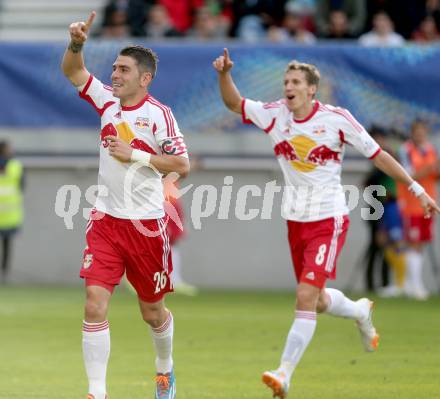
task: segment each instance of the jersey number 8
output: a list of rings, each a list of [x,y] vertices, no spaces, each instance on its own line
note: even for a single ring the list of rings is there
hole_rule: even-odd
[[[327,248],[326,244],[323,244],[319,246],[318,252],[315,258],[315,263],[318,265],[322,265],[324,261]]]

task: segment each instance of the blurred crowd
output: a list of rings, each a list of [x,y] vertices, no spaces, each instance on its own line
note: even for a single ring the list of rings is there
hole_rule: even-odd
[[[366,266],[365,281],[367,290],[376,292],[382,297],[395,297],[403,295],[420,300],[424,300],[428,298],[429,293],[423,280],[423,269],[424,259],[427,254],[434,277],[438,277],[438,261],[432,246],[434,225],[433,218],[425,219],[423,209],[404,185],[396,182],[379,169],[373,167],[364,183],[365,188],[383,186],[387,192],[373,196],[383,204],[383,216],[378,220],[369,220],[370,234],[370,242],[366,254]],[[420,119],[415,119],[412,123],[409,140],[403,132],[378,126],[372,126],[369,131],[383,149],[399,160],[408,173],[422,184],[430,195],[437,199],[437,191],[436,186],[440,176],[440,162],[436,150],[429,137],[430,127],[426,122]]]
[[[232,38],[247,42],[255,42],[266,41],[279,43],[294,42],[305,44],[313,44],[319,39],[345,39],[358,40],[362,46],[400,46],[408,40],[425,43],[440,41],[440,0],[238,0],[110,0],[104,11],[102,26],[94,34],[106,38],[147,37],[156,39],[173,38],[187,38],[204,41]]]

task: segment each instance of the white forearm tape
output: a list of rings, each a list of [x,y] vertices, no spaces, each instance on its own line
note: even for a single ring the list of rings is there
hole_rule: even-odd
[[[131,161],[134,162],[139,162],[146,166],[150,166],[150,164],[151,154],[147,152],[141,150],[135,149],[133,149],[131,156]]]
[[[425,192],[425,189],[417,182],[415,181],[414,180],[408,188],[409,191],[413,193],[417,198]]]

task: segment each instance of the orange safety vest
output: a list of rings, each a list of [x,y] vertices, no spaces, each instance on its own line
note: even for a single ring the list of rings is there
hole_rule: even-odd
[[[403,148],[407,155],[410,162],[413,173],[416,173],[424,167],[428,165],[437,165],[437,156],[436,151],[433,145],[429,143],[423,147],[423,151],[415,145],[411,140],[403,144]],[[402,183],[398,183],[397,187],[398,193],[398,201],[402,214],[406,216],[418,216],[423,215],[424,211],[416,197],[409,191],[407,186]],[[422,185],[430,196],[435,200],[437,196],[436,187],[437,173],[433,171],[433,173],[418,180],[418,183]]]

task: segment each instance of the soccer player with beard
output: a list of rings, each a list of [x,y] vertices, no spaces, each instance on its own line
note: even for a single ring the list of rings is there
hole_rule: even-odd
[[[106,372],[110,349],[110,336],[107,312],[114,287],[118,285],[124,273],[137,292],[142,318],[149,324],[156,351],[156,399],[174,399],[176,393],[172,359],[173,319],[171,312],[164,306],[164,294],[173,291],[171,281],[172,266],[169,239],[166,232],[167,219],[165,215],[162,175],[174,172],[184,177],[189,171],[189,162],[185,143],[170,109],[151,96],[147,91],[157,69],[157,57],[151,49],[131,45],[121,50],[113,65],[112,86],[107,86],[89,73],[85,66],[82,51],[89,30],[95,16],[93,11],[86,22],[75,22],[69,26],[71,41],[64,55],[62,66],[64,74],[78,90],[80,96],[92,105],[101,117],[101,130],[99,176],[100,190],[87,227],[86,236],[87,243],[80,276],[85,279],[86,293],[85,315],[83,325],[83,356],[89,383],[88,399],[107,399]]]

